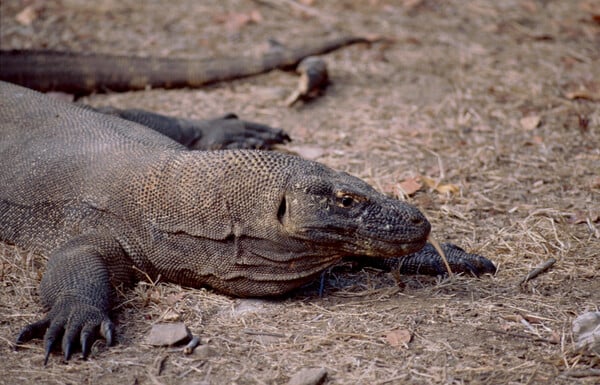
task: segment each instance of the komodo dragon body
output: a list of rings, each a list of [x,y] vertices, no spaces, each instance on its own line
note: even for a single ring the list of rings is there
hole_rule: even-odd
[[[292,69],[303,59],[309,56],[324,54],[351,44],[372,42],[377,40],[352,36],[341,36],[317,41],[309,41],[302,45],[290,48],[282,47],[275,48],[260,56],[242,56],[226,58],[203,60],[176,58],[157,58],[100,54],[39,50],[0,50],[0,79],[41,91],[61,91],[75,94],[79,96],[95,92],[140,90],[148,87],[165,88],[199,87],[212,83],[250,76],[278,69]]]
[[[98,329],[111,344],[114,329],[108,313],[116,303],[116,287],[129,285],[139,279],[140,273],[193,287],[208,286],[237,296],[270,296],[285,293],[305,283],[345,256],[398,257],[419,251],[425,244],[430,228],[428,221],[415,207],[383,195],[356,177],[295,156],[266,151],[241,150],[193,151],[157,132],[139,124],[51,98],[20,86],[0,81],[0,239],[42,253],[50,258],[40,286],[41,300],[48,313],[45,318],[24,328],[17,340],[18,344],[43,335],[47,359],[54,344],[62,337],[62,349],[67,360],[79,341],[85,358]],[[477,274],[496,271],[492,263],[482,257],[463,253],[454,258],[466,270]],[[409,267],[432,259],[428,251],[405,258]]]

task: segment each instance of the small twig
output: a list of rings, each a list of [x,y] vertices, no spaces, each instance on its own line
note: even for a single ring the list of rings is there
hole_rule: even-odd
[[[522,285],[542,274],[549,270],[556,262],[557,260],[554,258],[550,258],[540,265],[539,265],[533,269],[520,281],[519,285]]]
[[[445,254],[445,253],[435,238],[430,234],[428,237],[428,241],[432,244],[440,256],[445,265],[446,269],[447,269],[448,275],[449,278],[453,278],[454,276]]]
[[[268,336],[280,338],[284,338],[287,336],[284,334],[272,332],[260,331],[253,330],[247,329],[243,331],[246,334],[251,335]]]
[[[130,266],[139,273],[143,275],[145,277],[152,287],[156,287],[161,278],[161,275],[159,274],[156,279],[157,280],[152,280],[152,279],[148,273],[134,265]]]
[[[537,337],[532,337],[531,335],[523,333],[509,332],[501,330],[496,329],[492,329],[480,327],[475,327],[475,329],[483,331],[493,332],[494,333],[501,334],[513,337],[530,339],[536,342],[543,342],[555,345],[559,343],[558,342],[548,339]]]
[[[156,371],[156,375],[159,376],[161,375],[164,369],[166,361],[168,357],[168,355],[164,355],[164,356],[160,357],[162,356],[156,357],[156,358],[153,365]]]
[[[193,366],[181,373],[178,377],[178,378],[182,378],[186,376],[193,371],[195,371],[199,373],[201,373],[201,371],[199,370],[202,366],[206,364],[207,361],[205,360],[200,361],[197,365]]]
[[[564,376],[569,377],[577,378],[594,377],[600,377],[600,369],[596,369],[592,368],[591,369],[577,370],[570,370],[563,373]]]

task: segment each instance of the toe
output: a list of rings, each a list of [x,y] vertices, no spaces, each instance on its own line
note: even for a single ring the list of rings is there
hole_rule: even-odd
[[[42,338],[50,324],[50,318],[44,318],[44,319],[28,325],[23,328],[17,337],[16,342],[17,345],[24,343],[36,338]]]

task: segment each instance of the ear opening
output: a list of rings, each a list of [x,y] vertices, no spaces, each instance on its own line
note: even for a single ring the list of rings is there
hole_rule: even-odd
[[[284,195],[281,200],[277,213],[277,217],[279,222],[283,224],[283,219],[286,213],[287,208],[287,204],[285,195]]]

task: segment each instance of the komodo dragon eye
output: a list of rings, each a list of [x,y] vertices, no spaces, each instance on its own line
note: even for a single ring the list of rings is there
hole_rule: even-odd
[[[347,196],[342,197],[341,202],[342,206],[345,207],[349,207],[354,203],[354,199],[352,197],[345,195]]]
[[[358,197],[342,192],[338,192],[336,195],[337,201],[337,205],[344,208],[349,208],[353,206],[355,204],[364,200]]]

